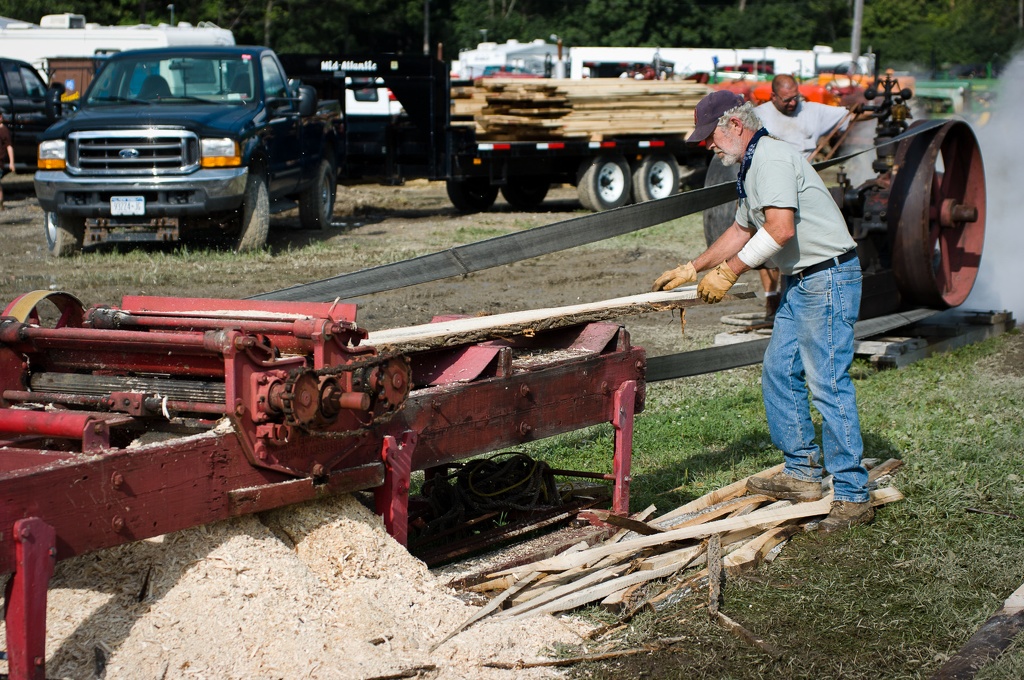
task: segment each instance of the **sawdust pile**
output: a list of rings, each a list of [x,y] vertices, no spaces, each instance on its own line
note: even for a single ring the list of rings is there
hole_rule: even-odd
[[[57,678],[366,678],[434,665],[421,678],[538,678],[556,675],[548,669],[505,671],[481,666],[488,661],[537,661],[552,644],[578,642],[580,630],[570,623],[543,616],[523,622],[481,622],[431,652],[432,646],[477,611],[456,598],[427,568],[386,535],[379,519],[349,495],[250,517],[244,517],[120,547],[60,563],[49,591],[47,677]]]

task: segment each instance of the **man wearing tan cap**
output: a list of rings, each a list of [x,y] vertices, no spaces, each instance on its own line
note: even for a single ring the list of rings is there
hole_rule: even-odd
[[[771,338],[764,357],[762,381],[763,398],[772,441],[784,453],[785,469],[774,476],[755,476],[748,483],[749,490],[779,499],[810,501],[822,498],[822,457],[825,469],[834,476],[834,499],[830,514],[820,523],[820,530],[831,531],[870,521],[874,515],[867,490],[867,470],[862,466],[863,445],[853,383],[848,372],[853,360],[853,326],[859,311],[862,276],[854,242],[847,229],[845,219],[817,173],[794,147],[768,135],[752,105],[732,92],[716,91],[701,99],[695,110],[695,130],[686,141],[706,144],[727,166],[739,164],[737,191],[739,202],[734,223],[702,254],[656,279],[654,290],[668,290],[697,280],[697,272],[712,269],[699,283],[697,293],[707,303],[719,302],[741,274],[772,259],[786,279]],[[815,441],[815,430],[808,403],[808,391],[823,419],[821,447]]]

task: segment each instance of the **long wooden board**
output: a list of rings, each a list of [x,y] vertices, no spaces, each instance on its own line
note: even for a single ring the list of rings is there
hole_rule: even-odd
[[[434,347],[449,346],[479,341],[484,338],[529,334],[545,330],[651,312],[687,307],[702,303],[696,295],[696,285],[667,292],[654,292],[596,302],[560,307],[528,310],[376,331],[369,334],[368,342],[378,348],[422,351]],[[737,284],[729,293],[735,297],[748,297],[747,284]]]

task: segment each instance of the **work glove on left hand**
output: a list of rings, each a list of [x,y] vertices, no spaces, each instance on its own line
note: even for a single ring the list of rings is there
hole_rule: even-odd
[[[651,291],[657,291],[662,290],[669,291],[683,284],[696,282],[697,278],[697,274],[692,261],[671,270],[664,272],[655,282]]]
[[[723,262],[702,279],[697,289],[698,296],[707,303],[713,304],[720,302],[739,276],[728,266],[727,262]]]

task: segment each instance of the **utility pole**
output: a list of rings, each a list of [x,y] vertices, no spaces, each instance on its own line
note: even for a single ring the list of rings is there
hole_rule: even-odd
[[[424,0],[424,30],[423,53],[425,56],[429,56],[430,47],[429,30],[429,0]]]
[[[855,64],[860,55],[861,43],[861,36],[863,20],[863,6],[864,0],[854,0],[854,9],[853,26],[851,40],[851,57]]]

